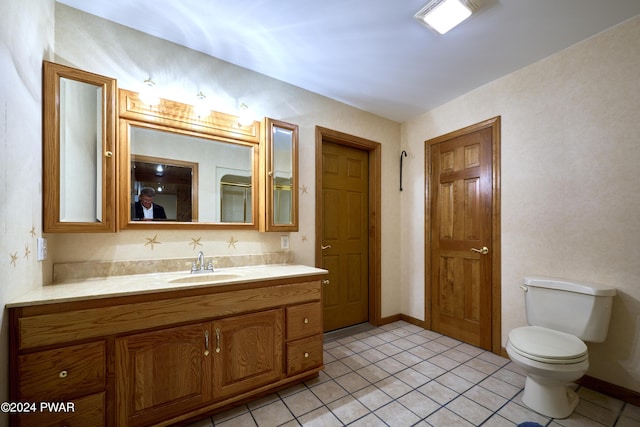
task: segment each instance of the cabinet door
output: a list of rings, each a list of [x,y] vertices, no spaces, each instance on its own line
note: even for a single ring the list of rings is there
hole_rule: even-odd
[[[211,355],[208,346],[210,342],[209,322],[134,335],[116,339],[116,381],[117,415],[118,425],[140,425],[167,418],[201,405],[211,399]]]
[[[213,322],[214,344],[214,391],[216,398],[221,398],[251,390],[257,387],[279,379],[283,376],[283,315],[281,309],[257,313],[237,316]]]
[[[116,120],[116,79],[45,61],[44,66],[43,97],[43,184],[44,232],[115,232],[116,184],[115,132]]]
[[[264,157],[265,181],[265,211],[261,231],[298,231],[298,126],[293,124],[267,118],[265,129],[266,152]]]

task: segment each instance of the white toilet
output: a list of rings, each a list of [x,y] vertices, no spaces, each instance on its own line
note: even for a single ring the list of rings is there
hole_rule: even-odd
[[[583,341],[594,342],[603,342],[607,335],[615,289],[604,285],[574,282],[568,280],[542,277],[525,277],[522,288],[525,296],[525,306],[528,326],[517,328],[509,333],[506,350],[511,360],[525,371],[527,376],[524,390],[523,401],[532,410],[552,418],[566,418],[573,412],[579,400],[577,394],[568,388],[567,384],[577,380],[585,374],[589,366],[587,348]]]

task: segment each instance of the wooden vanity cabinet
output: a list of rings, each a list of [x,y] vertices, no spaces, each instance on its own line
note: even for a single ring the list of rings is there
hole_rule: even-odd
[[[321,274],[309,277],[281,279],[235,285],[215,286],[133,296],[9,308],[11,335],[10,364],[10,401],[50,401],[73,402],[75,413],[12,415],[12,425],[129,426],[170,425],[196,419],[316,376],[322,368],[322,337]]]

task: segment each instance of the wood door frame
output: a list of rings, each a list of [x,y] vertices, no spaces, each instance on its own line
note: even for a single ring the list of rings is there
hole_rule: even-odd
[[[323,206],[322,193],[322,148],[325,141],[362,150],[368,152],[369,170],[369,227],[369,263],[368,267],[369,277],[368,289],[369,297],[369,323],[379,327],[381,323],[381,214],[381,143],[322,127],[316,125],[316,190],[315,237],[315,264],[320,269],[322,264],[322,255],[319,246],[322,242],[322,210]]]
[[[492,118],[446,134],[425,141],[425,254],[424,263],[425,267],[424,308],[424,316],[427,329],[431,329],[431,284],[430,280],[431,250],[430,234],[432,218],[430,203],[433,192],[430,176],[430,147],[445,141],[487,128],[491,128],[492,140],[492,207],[491,218],[492,224],[491,247],[492,259],[491,272],[492,282],[491,297],[492,301],[491,328],[491,351],[496,354],[503,355],[501,340],[501,243],[500,182],[501,177],[500,162],[500,153],[501,117],[497,116]]]

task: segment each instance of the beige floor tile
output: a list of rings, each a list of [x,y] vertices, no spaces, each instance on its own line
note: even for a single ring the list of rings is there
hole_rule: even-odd
[[[359,400],[362,404],[366,406],[369,410],[374,411],[383,406],[391,402],[393,399],[375,386],[370,386],[362,390],[360,390],[352,395]]]
[[[354,397],[349,395],[328,404],[328,408],[346,425],[370,413],[369,409]]]
[[[410,410],[420,418],[425,418],[439,409],[441,405],[423,394],[414,390],[398,399],[398,402]]]
[[[289,421],[295,420],[293,415],[281,400],[277,401],[250,411],[253,417],[257,423],[258,427],[274,427],[279,426]]]
[[[459,394],[447,387],[435,381],[431,381],[418,389],[421,393],[427,396],[442,405],[446,404],[458,396]]]
[[[426,418],[426,420],[430,425],[437,426],[444,426],[467,427],[472,427],[473,425],[458,415],[445,408],[441,408],[433,414]]]
[[[355,372],[350,373],[340,377],[335,380],[341,386],[349,393],[353,393],[366,387],[370,385],[370,382],[365,379],[361,376]]]
[[[413,388],[417,388],[429,382],[431,379],[412,368],[408,368],[404,370],[395,374],[394,376]]]
[[[324,403],[326,404],[338,399],[348,394],[339,384],[334,381],[328,381],[315,386],[311,387],[311,391]]]
[[[464,396],[478,403],[488,409],[494,412],[504,405],[508,400],[505,398],[495,393],[480,386],[475,386],[470,389],[464,393]]]
[[[375,411],[376,415],[390,426],[399,427],[410,427],[420,421],[419,417],[399,403],[394,401],[386,405]]]
[[[408,393],[413,389],[411,387],[397,377],[393,376],[384,379],[376,383],[374,385],[392,398],[396,399],[403,395]]]
[[[298,418],[298,420],[302,426],[307,427],[340,427],[343,425],[330,410],[325,407],[321,407],[313,411]]]
[[[217,427],[256,427],[257,425],[254,420],[250,413],[246,413],[237,417],[229,419],[220,423],[216,422],[215,425]]]
[[[480,425],[491,416],[493,412],[473,401],[463,396],[460,396],[445,406],[445,407],[460,416],[474,425]]]
[[[314,410],[324,405],[310,390],[305,390],[288,396],[282,399],[286,405],[296,418]]]

